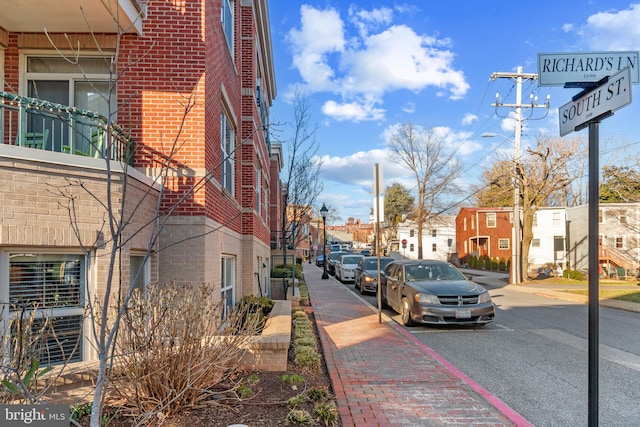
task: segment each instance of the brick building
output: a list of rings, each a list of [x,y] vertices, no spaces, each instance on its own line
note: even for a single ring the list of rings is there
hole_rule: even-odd
[[[455,233],[457,255],[460,264],[465,266],[470,255],[478,257],[487,256],[491,258],[503,259],[508,262],[511,257],[512,250],[513,208],[487,208],[465,207],[460,209],[456,219]]]
[[[280,214],[269,212],[279,191],[277,147],[272,147],[268,136],[269,108],[276,95],[267,1],[201,0],[170,1],[152,0],[118,0],[104,2],[24,0],[5,7],[0,18],[0,58],[2,85],[0,112],[0,198],[4,201],[0,216],[0,300],[18,304],[28,300],[54,310],[68,336],[80,342],[70,361],[95,359],[83,313],[88,297],[105,288],[109,256],[115,250],[104,206],[110,201],[128,222],[120,237],[113,282],[125,288],[172,280],[185,286],[209,283],[215,287],[213,298],[233,305],[242,295],[268,293],[268,266],[270,262],[270,220]],[[63,357],[58,353],[44,363],[60,363]],[[58,292],[70,296],[62,304]]]

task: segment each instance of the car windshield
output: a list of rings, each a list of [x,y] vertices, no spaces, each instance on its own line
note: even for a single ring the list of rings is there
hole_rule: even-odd
[[[336,260],[343,254],[340,252],[337,252],[330,254],[330,260]]]
[[[378,260],[376,259],[367,259],[365,262],[365,270],[376,270],[378,265]],[[383,270],[392,260],[393,259],[380,259],[380,270]]]
[[[361,257],[357,256],[345,256],[344,258],[343,256],[341,263],[344,264],[357,264],[359,261]]]
[[[443,280],[465,280],[465,277],[457,270],[453,266],[446,264],[426,265],[428,264],[415,264],[411,265],[407,265],[405,268],[406,281]]]

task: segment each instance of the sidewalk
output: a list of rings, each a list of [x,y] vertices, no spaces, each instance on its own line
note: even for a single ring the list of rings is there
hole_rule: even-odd
[[[322,270],[310,264],[303,264],[304,275],[320,336],[326,363],[337,399],[343,427],[362,426],[530,426],[531,424],[501,401],[450,364],[383,313],[381,324],[376,310],[333,278],[321,280]]]

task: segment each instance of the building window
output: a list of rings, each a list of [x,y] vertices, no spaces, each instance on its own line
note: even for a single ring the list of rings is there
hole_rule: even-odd
[[[437,245],[438,244],[434,243],[432,245],[432,252],[437,252]]]
[[[414,250],[414,245],[412,242],[410,245],[410,252],[413,252]]]
[[[146,286],[150,281],[150,263],[145,261],[145,255],[131,255],[130,258],[130,283],[137,289],[144,290]]]
[[[9,300],[11,313],[16,313],[23,310],[34,314],[35,321],[31,330],[38,330],[49,321],[43,332],[43,336],[39,344],[40,364],[45,365],[58,365],[82,360],[83,324],[85,300],[85,259],[83,255],[65,254],[9,253]],[[16,333],[21,331],[11,331]]]
[[[222,0],[221,21],[223,25],[223,29],[225,36],[230,52],[233,57],[234,49],[234,36],[233,38],[234,30],[234,0]]]
[[[553,212],[553,226],[558,226],[562,225],[561,218],[561,213],[559,212]]]
[[[410,233],[409,237],[414,237],[415,235],[415,230],[413,229],[411,229],[409,235]]]
[[[534,212],[533,216],[532,225],[532,226],[537,227],[538,225],[538,212]]]
[[[504,238],[500,238],[499,240],[498,238],[498,249],[503,250],[508,250],[510,246],[509,243],[510,242],[509,239]]]
[[[468,253],[468,243],[465,239],[463,246],[464,246],[464,250],[463,248],[465,254]]]
[[[618,249],[624,249],[624,237],[620,236],[616,236],[615,239],[615,248]]]
[[[25,58],[25,66],[26,96],[76,108],[58,111],[52,114],[44,114],[35,110],[26,112],[25,121],[26,128],[23,132],[45,134],[43,149],[60,152],[66,151],[85,154],[91,153],[95,147],[91,147],[92,135],[99,132],[98,121],[72,112],[76,109],[93,112],[116,121],[115,115],[117,102],[113,83],[110,83],[109,58],[85,56],[76,58],[77,65],[59,56],[29,55]]]
[[[603,212],[600,208],[598,211],[598,223],[600,224],[604,223],[604,219]]]
[[[224,112],[221,115],[221,144],[222,166],[222,185],[230,194],[234,195],[234,187],[235,143],[235,133],[230,120]]]
[[[432,229],[431,232],[431,236],[433,237],[437,237],[437,231],[436,229]]]
[[[496,214],[494,213],[487,213],[486,220],[486,226],[489,228],[496,228]]]
[[[260,218],[262,211],[262,170],[259,166],[256,170],[256,204],[257,214]]]
[[[619,222],[622,224],[627,224],[627,216],[626,212],[621,212],[619,218]]]
[[[532,238],[531,245],[533,247],[540,247],[540,239],[538,238],[534,238],[533,240]]]
[[[467,231],[467,218],[463,218],[463,230],[466,231]]]
[[[235,291],[236,269],[235,257],[231,256],[222,256],[221,273],[221,300],[223,303],[223,311],[222,315],[223,319],[227,317],[229,313],[233,308],[235,304]]]
[[[473,216],[471,218],[471,230],[474,230],[475,228],[475,220]]]

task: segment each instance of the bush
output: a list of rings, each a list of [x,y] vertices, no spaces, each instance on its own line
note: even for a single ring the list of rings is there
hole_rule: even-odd
[[[271,278],[291,278],[292,266],[288,264],[281,264],[273,267],[271,271]],[[294,268],[296,278],[302,278],[302,268],[301,264],[296,263],[293,268]]]
[[[501,257],[498,264],[498,270],[502,272],[507,271],[507,263],[504,257]]]
[[[563,271],[563,277],[571,279],[580,281],[584,281],[584,273],[580,271],[572,270],[568,270],[568,269]]]

